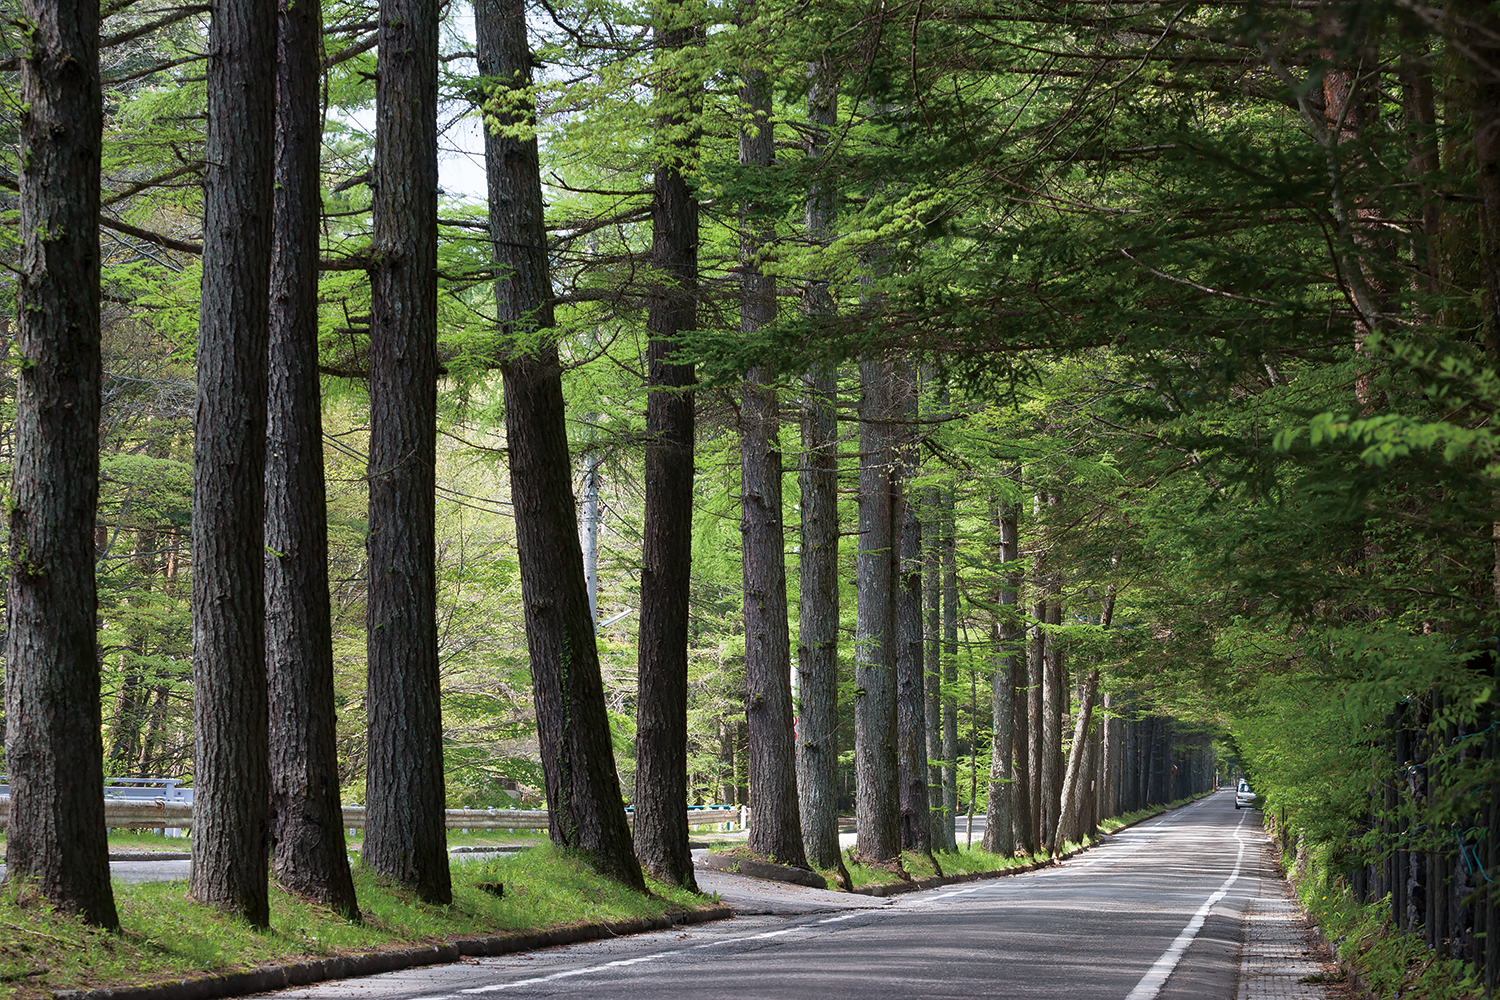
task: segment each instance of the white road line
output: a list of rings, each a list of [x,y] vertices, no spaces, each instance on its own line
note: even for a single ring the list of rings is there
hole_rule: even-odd
[[[680,951],[673,950],[627,959],[617,960],[606,963],[606,967],[629,966],[657,960],[668,956],[680,954]]]
[[[852,919],[861,916],[867,911],[862,910],[817,921],[817,924],[827,924]]]
[[[1239,844],[1236,861],[1231,874],[1195,913],[1187,925],[1158,960],[1151,967],[1125,1000],[1153,1000],[1160,991],[1187,949],[1201,929],[1212,906],[1221,901],[1238,878],[1245,850],[1245,842],[1240,833],[1245,818],[1243,814],[1235,828],[1234,835]]]

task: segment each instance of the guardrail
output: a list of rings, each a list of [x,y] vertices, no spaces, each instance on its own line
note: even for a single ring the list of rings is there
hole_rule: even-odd
[[[106,799],[104,805],[106,826],[110,828],[158,828],[191,826],[193,806],[190,802],[153,799]],[[487,829],[548,830],[548,813],[544,810],[451,809],[446,811],[445,824],[448,829],[482,830]],[[708,807],[689,807],[689,826],[727,824],[742,826],[749,809],[736,806],[712,806]],[[366,806],[343,806],[343,826],[349,829],[361,829],[365,826]],[[0,829],[8,826],[9,794],[0,797]]]

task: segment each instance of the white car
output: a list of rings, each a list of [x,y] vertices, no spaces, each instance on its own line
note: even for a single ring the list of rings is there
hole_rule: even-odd
[[[1245,807],[1253,806],[1257,798],[1257,794],[1252,791],[1247,781],[1241,780],[1238,784],[1235,796],[1235,806],[1236,810]]]

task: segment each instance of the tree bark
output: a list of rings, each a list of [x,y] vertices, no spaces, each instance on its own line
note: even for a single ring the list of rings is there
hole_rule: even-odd
[[[992,626],[992,642],[995,657],[992,681],[992,760],[988,798],[989,806],[983,843],[984,850],[1010,857],[1016,849],[1014,818],[1017,814],[1017,774],[1013,764],[1014,755],[1017,675],[1024,670],[1023,630],[1017,618],[1021,582],[1018,515],[1015,506],[996,501],[993,513],[993,526],[999,535],[996,554],[1001,579],[996,596],[997,611]]]
[[[366,866],[438,905],[452,901],[443,811],[445,807],[440,686],[436,622],[435,487],[436,432],[437,71],[439,10],[436,0],[381,0],[379,12],[379,71],[377,88],[370,380],[368,686],[367,826],[361,858]]]
[[[652,261],[663,280],[651,289],[648,317],[647,431],[638,671],[635,849],[646,869],[664,882],[695,886],[688,842],[686,776],[687,738],[686,713],[695,418],[693,366],[677,360],[681,335],[696,328],[698,269],[698,203],[685,178],[681,159],[696,142],[696,132],[667,154],[654,172]],[[694,100],[695,86],[670,70],[662,72],[658,88],[663,101]],[[689,29],[657,30],[659,50],[668,52],[689,46],[697,34]],[[673,111],[659,119],[663,135],[691,125],[690,116]]]
[[[945,838],[954,843],[956,850],[958,728],[957,721],[957,701],[958,599],[955,488],[949,487],[943,491],[941,525],[943,663],[942,736],[943,820],[946,830]],[[947,405],[947,391],[942,389],[939,398],[942,405]]]
[[[270,292],[270,352],[265,515],[266,666],[268,675],[272,866],[275,879],[288,890],[315,899],[349,919],[360,918],[343,835],[339,780],[318,356],[318,275],[321,196],[320,7],[295,0],[279,0],[274,192]]]
[[[598,871],[643,891],[644,882],[622,806],[580,542],[577,533],[559,356],[556,343],[537,140],[504,135],[500,127],[535,121],[527,96],[532,83],[532,54],[527,36],[524,0],[482,0],[475,5],[478,69],[498,92],[519,91],[522,103],[518,112],[487,116],[485,139],[490,229],[498,275],[495,286],[499,330],[514,344],[502,362],[511,488],[515,514],[518,555],[540,749],[552,842],[584,851]]]
[[[941,557],[938,531],[932,528],[940,519],[942,489],[933,485],[926,490],[926,505],[929,512],[929,527],[923,538],[924,657],[924,700],[928,789],[928,815],[934,849],[940,852],[956,850],[951,823],[944,829],[943,816],[941,680]]]
[[[855,728],[857,853],[868,863],[887,864],[900,861],[901,843],[897,781],[895,652],[896,648],[896,559],[894,463],[890,439],[892,376],[890,364],[876,359],[860,362],[862,393],[859,411],[860,429],[859,542],[856,565],[857,599],[855,662]]]
[[[268,925],[269,789],[264,604],[264,499],[275,82],[275,6],[246,0],[220,0],[214,10],[210,42],[203,271],[197,362],[192,530],[192,579],[195,802],[191,894],[196,900],[240,915],[256,926]]]
[[[1052,847],[1059,850],[1069,839],[1077,840],[1080,832],[1080,814],[1083,798],[1080,786],[1082,782],[1089,780],[1088,772],[1083,768],[1084,758],[1090,745],[1092,716],[1099,683],[1099,672],[1097,668],[1088,674],[1084,681],[1082,694],[1075,720],[1073,740],[1067,760],[1056,828],[1052,835]]]
[[[740,420],[742,490],[742,558],[746,693],[752,819],[748,849],[788,865],[806,867],[796,781],[789,629],[785,568],[785,541],[782,517],[782,460],[779,442],[779,405],[769,369],[751,368],[743,386]],[[740,252],[741,334],[750,339],[776,318],[775,281],[760,268],[760,253],[770,236],[761,205],[753,200],[742,207]],[[770,168],[774,153],[769,80],[759,71],[745,73],[740,99],[753,119],[742,128],[739,139],[740,164],[747,167]]]
[[[909,426],[901,432],[898,479],[899,540],[896,673],[897,700],[898,780],[902,848],[932,857],[933,847],[927,785],[927,752],[923,635],[922,523],[918,512],[915,488],[910,485],[920,472],[914,433]],[[903,414],[910,424],[917,417],[917,395],[912,366],[902,364],[898,377],[898,393]]]
[[[846,888],[850,883],[838,842],[837,788],[838,632],[839,617],[838,570],[838,438],[836,416],[837,378],[833,364],[814,364],[803,376],[801,427],[802,461],[798,476],[801,521],[799,553],[798,728],[796,747],[797,780],[805,854],[810,863],[822,869],[836,869]],[[825,63],[814,63],[807,70],[812,81],[808,96],[808,160],[821,162],[835,117],[837,86]],[[821,175],[809,187],[805,207],[805,222],[810,240],[825,245],[833,236],[835,186]],[[825,276],[815,273],[806,285],[805,309],[810,316],[832,315],[835,309]]]
[[[67,0],[27,0],[22,9],[29,31],[22,61],[20,192],[22,259],[17,281],[17,389],[9,531],[5,692],[5,746],[12,805],[6,839],[7,879],[29,879],[52,904],[95,925],[116,928],[118,920],[110,883],[103,811],[100,681],[97,651],[94,529],[98,494],[98,426],[101,396],[99,194],[102,119],[98,59],[99,5]]]

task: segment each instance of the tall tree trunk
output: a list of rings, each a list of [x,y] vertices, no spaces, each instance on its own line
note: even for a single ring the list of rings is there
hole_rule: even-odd
[[[696,114],[696,86],[673,70],[664,70],[658,82],[659,99],[671,106],[687,99],[689,112],[672,111],[659,118],[663,135],[687,128],[694,134],[666,153],[654,173],[652,262],[663,280],[651,289],[649,311],[647,431],[638,671],[635,850],[647,870],[666,883],[695,886],[687,829],[687,686],[695,416],[693,366],[676,361],[681,335],[696,328],[699,228],[697,199],[687,184],[682,159],[697,141],[691,118]],[[687,47],[698,35],[690,28],[657,29],[657,49],[668,54]],[[677,17],[677,3],[667,7]]]
[[[1079,814],[1082,808],[1083,796],[1080,786],[1092,778],[1084,767],[1084,760],[1091,742],[1091,724],[1099,680],[1099,672],[1097,668],[1088,674],[1083,683],[1083,690],[1075,720],[1073,739],[1067,759],[1056,827],[1052,835],[1053,850],[1060,849],[1067,840],[1078,838],[1081,826]]]
[[[1063,774],[1062,742],[1064,707],[1069,696],[1063,669],[1061,652],[1055,636],[1048,635],[1043,650],[1042,677],[1043,698],[1042,737],[1043,846],[1050,850],[1058,847],[1051,839],[1059,822]],[[1056,625],[1061,623],[1062,601],[1056,595],[1056,576],[1048,583],[1054,599],[1048,601],[1045,609],[1046,623]]]
[[[7,878],[30,878],[53,905],[102,927],[119,926],[111,889],[103,811],[103,766],[94,535],[98,490],[98,424],[101,400],[99,193],[102,118],[98,61],[99,5],[68,0],[28,0],[22,5],[28,32],[21,65],[23,106],[19,176],[23,251],[18,283],[15,438],[9,528],[5,694],[5,750],[12,797],[6,843]]]
[[[941,487],[932,486],[926,489],[926,507],[929,513],[929,528],[923,535],[924,661],[924,698],[928,791],[928,816],[934,850],[941,852],[954,850],[952,825],[944,832],[943,815],[941,683],[941,568],[940,535]]]
[[[899,862],[901,843],[897,784],[895,656],[896,650],[896,544],[894,461],[889,429],[893,413],[891,365],[878,360],[861,361],[859,529],[855,663],[855,724],[857,852],[869,863]]]
[[[806,867],[797,792],[783,520],[779,405],[769,369],[751,368],[743,386],[741,413],[742,533],[746,693],[752,818],[748,846],[752,852],[798,867]],[[752,200],[743,207],[740,250],[741,334],[750,339],[776,318],[775,279],[761,271],[760,254],[770,236],[761,204]],[[774,158],[770,82],[762,71],[746,72],[740,97],[751,118],[738,137],[741,165],[768,170]]]
[[[1028,659],[1025,642],[1025,626],[1017,624],[1018,631],[1013,640],[1016,645],[1014,668],[1015,691],[1013,711],[1014,726],[1013,739],[1015,764],[1014,781],[1013,825],[1017,848],[1028,856],[1035,854],[1037,847],[1032,817],[1033,810],[1031,793],[1033,768],[1030,753],[1031,741],[1029,685],[1027,674]]]
[[[380,0],[373,220],[375,265],[372,275],[369,492],[368,704],[367,823],[362,864],[438,905],[452,900],[446,840],[440,680],[437,645],[435,523],[437,257],[437,78],[439,9],[436,0]]]
[[[927,793],[926,716],[924,700],[922,529],[914,487],[910,485],[920,472],[914,433],[910,426],[902,432],[899,472],[899,540],[896,672],[897,703],[898,779],[901,837],[902,847],[931,857],[933,848]],[[917,394],[911,365],[901,365],[898,392],[902,412],[910,425],[917,416]]]
[[[264,606],[264,490],[275,87],[275,6],[246,0],[220,0],[214,11],[209,48],[203,273],[197,360],[192,529],[192,585],[195,802],[191,894],[197,900],[240,915],[257,927],[268,924],[269,789]]]
[[[278,7],[277,103],[270,294],[270,352],[265,515],[266,666],[269,692],[269,747],[273,872],[278,882],[293,892],[312,897],[352,920],[359,916],[343,833],[339,782],[318,355],[318,228],[321,204],[320,7],[295,0],[280,0]]]
[[[645,886],[622,805],[575,515],[559,356],[556,343],[537,141],[486,128],[485,146],[490,228],[497,279],[495,285],[498,323],[512,346],[502,362],[511,489],[541,759],[553,843],[582,850],[600,872],[641,890]],[[520,99],[501,102],[514,110],[499,125],[534,125],[534,110],[528,102],[533,73],[523,0],[480,0],[475,6],[477,58],[481,75]]]
[[[1039,549],[1033,556],[1031,572],[1032,591],[1031,612],[1027,650],[1028,690],[1027,698],[1030,774],[1031,818],[1032,839],[1038,851],[1046,849],[1044,829],[1044,808],[1046,781],[1043,679],[1043,667],[1047,637],[1041,626],[1048,620],[1044,569],[1045,553]],[[1032,504],[1039,523],[1040,497]]]
[[[801,427],[802,462],[798,477],[800,498],[798,686],[799,704],[796,762],[802,834],[807,859],[820,869],[837,869],[846,887],[849,883],[838,841],[837,815],[838,601],[838,438],[836,416],[836,371],[831,363],[813,365],[804,376]],[[835,121],[836,86],[824,63],[810,65],[808,156],[813,161],[823,160],[828,134]],[[832,238],[834,204],[832,179],[821,175],[809,189],[804,211],[810,240],[823,244]],[[805,307],[810,316],[831,315],[835,309],[825,276],[815,274],[807,284]]]
[[[1014,765],[1017,674],[1024,672],[1024,648],[1021,642],[1024,631],[1018,619],[1021,578],[1019,567],[1019,519],[1015,506],[996,501],[992,523],[998,534],[997,557],[1002,580],[996,595],[997,611],[991,628],[995,662],[992,680],[992,760],[988,798],[989,806],[983,843],[984,850],[1010,857],[1015,852],[1014,817],[1018,813],[1017,776]]]
[[[958,762],[957,686],[958,618],[959,595],[957,573],[956,516],[955,489],[951,486],[944,490],[941,510],[942,612],[943,645],[942,652],[942,753],[943,815],[948,841],[956,845]],[[939,397],[940,404],[947,405],[947,389],[941,389]]]

